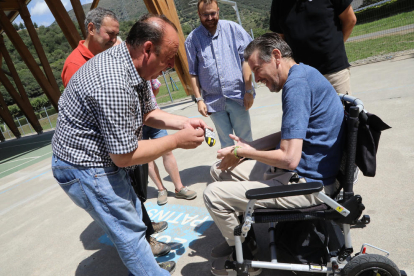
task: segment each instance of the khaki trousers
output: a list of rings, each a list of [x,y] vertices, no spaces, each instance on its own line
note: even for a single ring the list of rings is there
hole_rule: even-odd
[[[286,172],[280,169],[273,170],[274,168],[254,160],[246,160],[241,163],[232,170],[223,172],[217,168],[218,162],[213,165],[210,171],[213,178],[217,181],[207,186],[204,192],[204,202],[211,216],[229,245],[234,247],[235,241],[233,232],[235,227],[240,223],[237,216],[237,212],[245,212],[249,200],[245,196],[245,192],[250,189],[284,185],[297,184],[289,182],[294,173],[290,172]],[[312,195],[302,195],[283,198],[258,200],[253,208],[283,208],[287,209],[314,206],[322,203],[320,200]],[[299,183],[306,183],[305,179],[301,178]]]
[[[324,77],[329,81],[336,91],[338,93],[352,95],[350,83],[350,68],[347,68],[340,71],[333,73],[329,74],[325,74]]]

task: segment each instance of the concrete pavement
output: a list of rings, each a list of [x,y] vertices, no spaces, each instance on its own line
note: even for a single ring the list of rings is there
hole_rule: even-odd
[[[18,187],[0,195],[0,275],[104,275],[127,275],[127,271],[120,260],[115,249],[105,239],[105,235],[85,212],[73,204],[56,183],[50,171],[50,158],[25,169],[0,179],[0,187],[21,177]],[[382,133],[377,159],[378,163],[376,178],[361,177],[355,188],[357,194],[361,194],[366,208],[365,214],[371,215],[371,223],[365,229],[352,229],[354,250],[358,251],[363,243],[368,243],[384,249],[391,253],[390,258],[410,275],[414,272],[414,235],[413,196],[414,186],[411,182],[414,177],[414,131],[412,119],[414,115],[414,58],[399,59],[351,68],[353,94],[364,102],[366,110],[379,116],[393,128]],[[167,220],[178,222],[186,226],[196,225],[192,229],[197,234],[195,238],[176,250],[177,269],[174,275],[211,275],[209,271],[212,260],[210,253],[211,248],[223,240],[217,227],[206,220],[200,224],[194,224],[196,219],[202,221],[204,206],[201,193],[210,181],[209,167],[216,159],[216,152],[219,148],[219,142],[212,149],[204,143],[195,150],[175,150],[174,154],[177,160],[183,183],[198,192],[198,197],[193,201],[177,200],[170,192],[168,204],[160,209],[156,205],[157,190],[150,180],[148,207],[153,214],[172,212],[183,209],[181,218],[171,217]],[[280,94],[270,93],[266,87],[262,87],[257,90],[257,97],[251,112],[254,138],[259,138],[279,130],[281,122],[281,105]],[[195,104],[188,99],[162,108],[169,112],[189,117],[200,117]],[[263,224],[255,228],[260,248],[259,258],[268,259],[267,240],[267,231]],[[166,188],[173,192],[173,186],[159,159],[157,163]],[[266,270],[261,275],[289,275]],[[166,233],[172,237],[175,234],[167,229]],[[210,118],[205,118],[206,122],[213,126]],[[192,210],[200,216],[196,217],[192,214]]]

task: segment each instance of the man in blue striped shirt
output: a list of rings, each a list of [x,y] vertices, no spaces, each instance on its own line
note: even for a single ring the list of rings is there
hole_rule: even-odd
[[[210,116],[217,130],[222,148],[234,145],[234,141],[228,136],[234,132],[235,135],[247,141],[252,141],[252,134],[249,110],[253,103],[255,94],[252,84],[252,76],[251,71],[243,56],[244,50],[252,39],[240,25],[231,21],[219,20],[219,8],[216,0],[198,0],[198,14],[202,25],[191,32],[187,38],[185,44],[186,49],[192,88],[196,97],[199,112],[205,117]]]

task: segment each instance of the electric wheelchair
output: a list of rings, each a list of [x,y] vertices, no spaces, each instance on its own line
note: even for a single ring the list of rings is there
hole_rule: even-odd
[[[358,134],[358,129],[361,123],[366,125],[369,113],[365,111],[362,101],[349,95],[339,95],[344,105],[346,124],[346,140],[340,172],[337,178],[339,184],[336,194],[331,197],[322,192],[324,186],[319,183],[307,183],[247,190],[246,197],[249,201],[244,216],[244,221],[234,229],[235,241],[236,261],[228,260],[225,265],[228,275],[249,275],[249,267],[290,271],[303,275],[317,275],[368,276],[394,276],[407,275],[401,270],[388,258],[389,252],[368,244],[363,244],[360,250],[354,253],[350,231],[352,227],[363,227],[370,222],[370,216],[361,214],[365,208],[360,195],[355,195],[353,191],[354,177],[356,166],[357,144],[361,138]],[[269,223],[270,248],[271,262],[244,260],[241,236],[246,237],[254,223]],[[315,236],[322,239],[321,246],[316,247],[319,253],[315,255],[315,246],[306,248],[299,246],[299,250],[306,249],[305,253],[287,249],[283,253],[297,254],[300,258],[285,258],[280,252],[284,238],[279,226],[285,224],[295,229],[288,228],[287,232],[316,231]],[[283,210],[279,209],[253,209],[256,200],[312,194],[322,200],[324,204],[307,208]],[[367,254],[366,250],[369,246],[383,253],[379,254]],[[294,227],[297,222],[309,223],[304,226]],[[310,234],[305,232],[302,237],[308,238]],[[297,239],[298,235],[293,234],[291,240]],[[310,241],[299,240],[303,244]],[[378,146],[379,134],[376,141]],[[383,130],[390,127],[386,126]]]

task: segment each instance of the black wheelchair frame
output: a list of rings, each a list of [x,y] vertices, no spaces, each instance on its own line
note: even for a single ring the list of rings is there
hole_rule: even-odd
[[[353,190],[358,127],[360,120],[368,120],[362,101],[351,96],[339,94],[340,98],[347,107],[347,140],[345,148],[345,167],[344,176],[340,182],[343,190],[342,198],[338,200],[325,195],[322,183],[309,183],[280,186],[247,190],[246,197],[249,201],[244,216],[244,222],[234,228],[235,241],[236,261],[226,261],[226,268],[229,275],[249,275],[249,267],[325,274],[326,275],[360,276],[371,275],[380,276],[389,275],[393,276],[406,275],[404,271],[400,271],[396,265],[388,258],[389,252],[368,244],[362,245],[361,250],[352,257],[353,249],[350,231],[352,225],[364,225],[370,223],[369,215],[360,216],[365,208],[362,202],[362,196],[354,194]],[[277,261],[274,237],[275,223],[283,221],[304,221],[306,220],[320,220],[331,221],[340,226],[344,247],[334,252],[329,252],[329,260],[323,264],[313,264],[281,263]],[[253,223],[269,223],[271,262],[244,260],[242,247],[241,236],[246,237]],[[288,210],[272,209],[253,209],[257,200],[302,195],[312,194],[325,203],[307,208]],[[377,254],[365,254],[366,247],[372,247],[383,252],[386,256]]]

